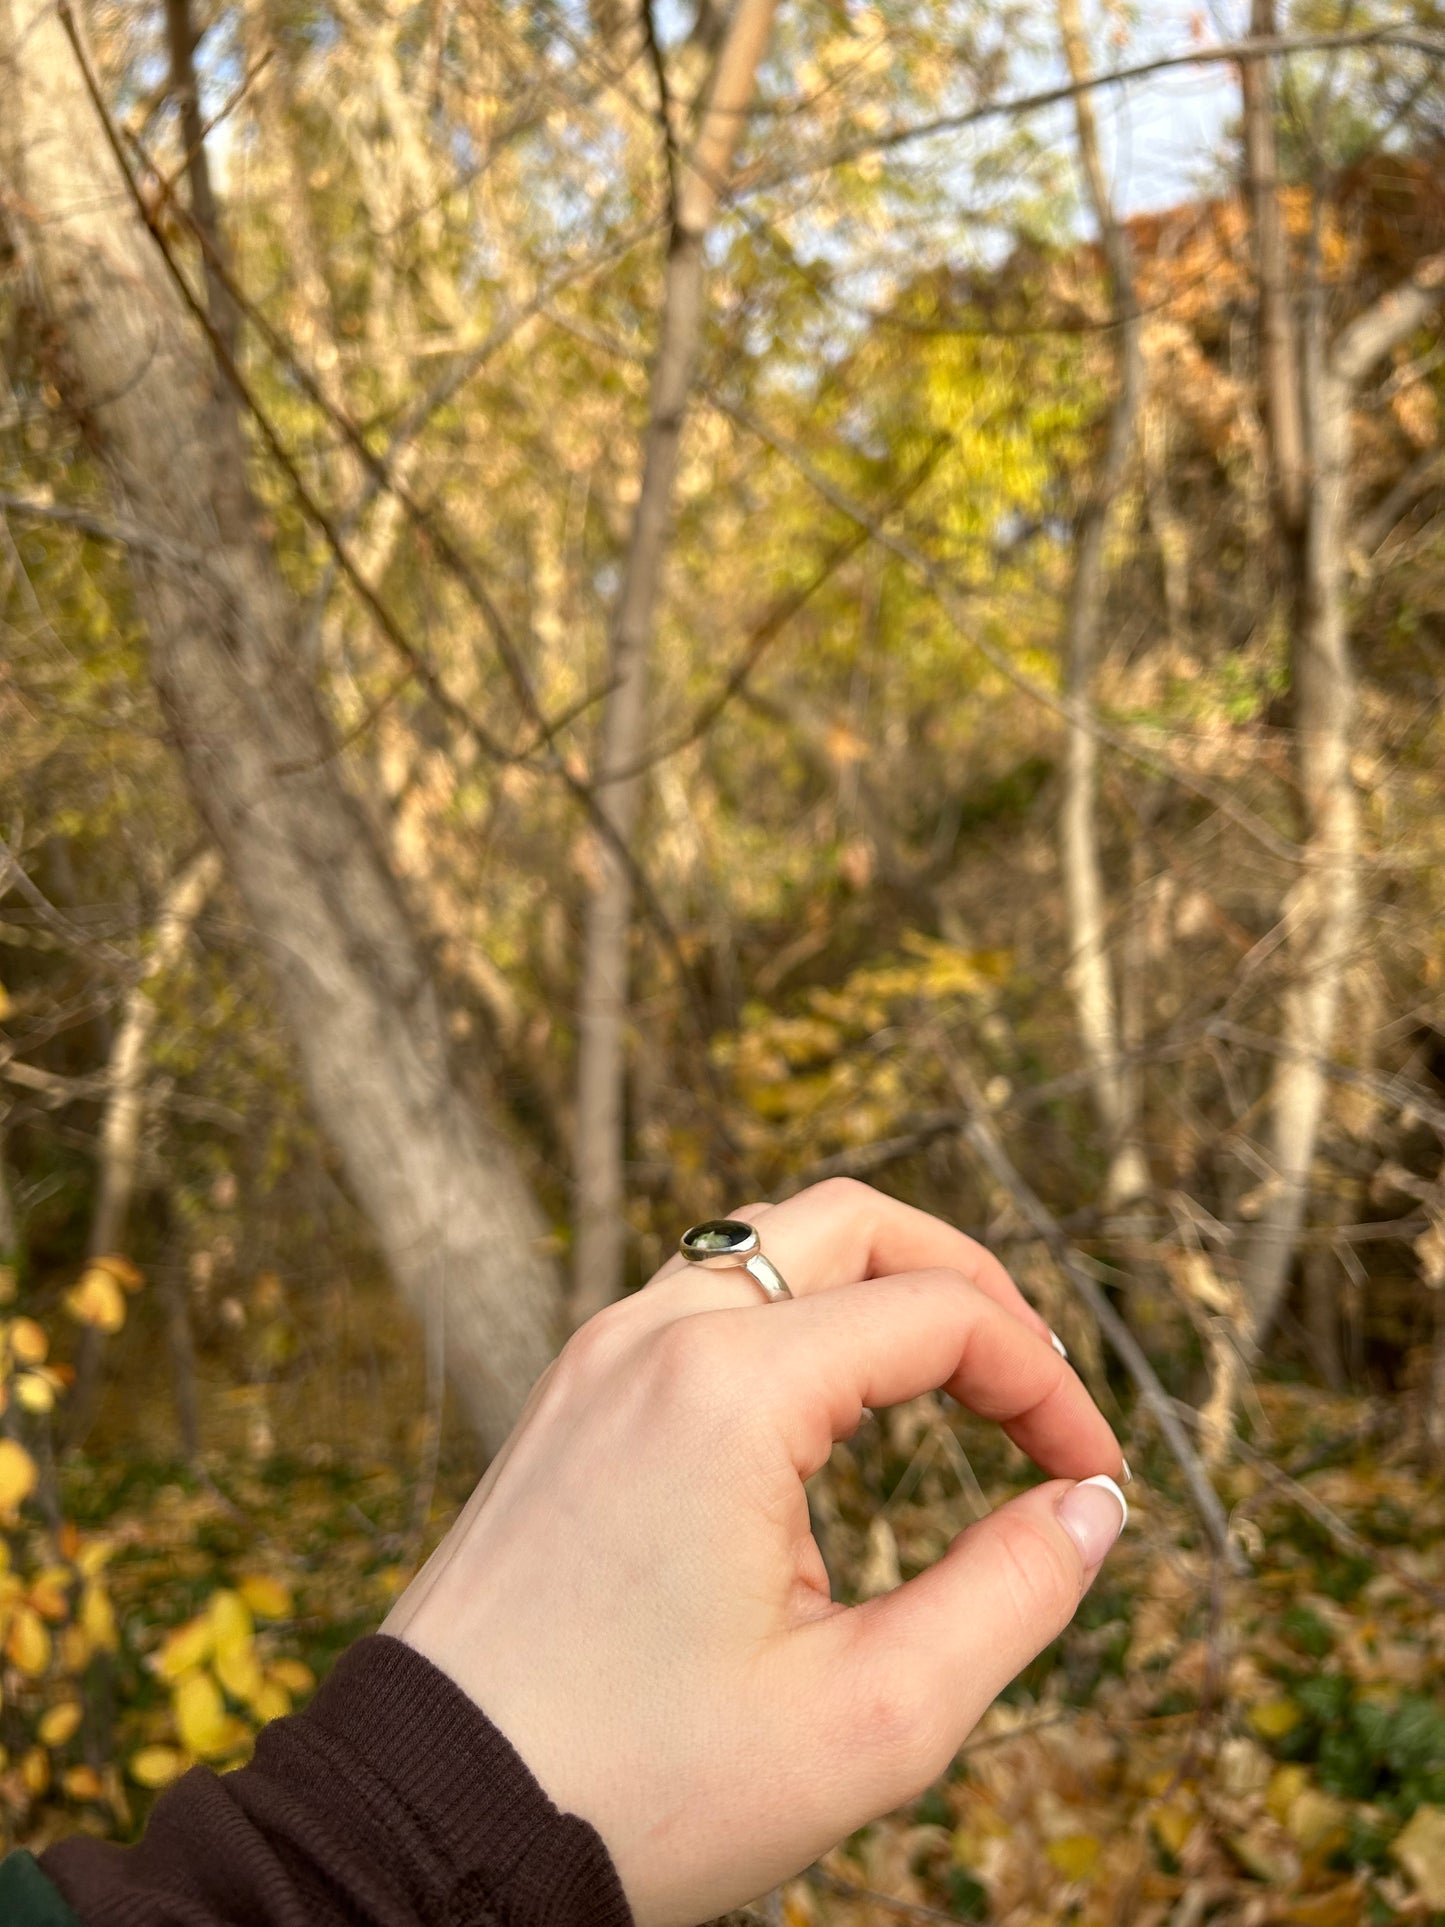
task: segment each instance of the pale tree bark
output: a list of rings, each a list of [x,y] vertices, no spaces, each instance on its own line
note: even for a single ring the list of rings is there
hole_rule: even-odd
[[[50,309],[67,368],[68,402],[96,448],[126,519],[158,539],[130,551],[136,598],[148,632],[152,675],[196,800],[268,958],[308,1091],[399,1285],[420,1313],[443,1321],[452,1375],[486,1447],[499,1445],[559,1334],[560,1296],[541,1221],[512,1152],[459,1086],[426,953],[362,808],[344,785],[328,724],[298,662],[301,614],[282,581],[248,484],[244,435],[236,406],[215,382],[215,361],[135,211],[66,32],[63,13],[42,0],[0,0],[0,181],[10,236]]]
[[[674,168],[672,223],[643,457],[643,473],[611,635],[611,691],[605,707],[595,777],[597,800],[621,846],[632,848],[643,794],[643,775],[629,772],[645,749],[648,683],[655,610],[671,532],[674,489],[683,426],[695,374],[704,308],[704,243],[733,157],[771,27],[776,0],[738,0],[707,85],[694,140]],[[630,940],[633,906],[632,877],[615,847],[599,845],[597,881],[588,903],[580,967],[577,1099],[575,1129],[575,1241],[572,1318],[579,1323],[621,1293],[625,1265],[624,1102]]]
[[[1257,276],[1259,356],[1275,522],[1290,578],[1297,574],[1307,509],[1307,462],[1297,320],[1292,310],[1289,252],[1279,188],[1276,109],[1271,62],[1246,60],[1240,67],[1247,197],[1250,209]],[[1250,37],[1273,39],[1276,33],[1275,0],[1251,0]]]
[[[101,1125],[98,1196],[88,1241],[88,1256],[122,1255],[138,1168],[146,1067],[159,1011],[155,988],[176,966],[209,897],[220,882],[221,866],[217,853],[206,849],[184,866],[167,889],[155,928],[153,944],[137,981],[127,995],[111,1051],[107,1093]]]
[[[209,170],[204,123],[194,65],[196,40],[187,0],[166,0],[165,12],[171,67],[171,93],[179,108],[186,175],[190,194],[190,214],[209,244],[202,261],[210,320],[229,351],[234,352],[238,330],[238,316],[223,279],[218,212]]]
[[[1106,586],[1106,547],[1114,508],[1125,481],[1139,409],[1142,375],[1139,317],[1129,239],[1116,216],[1102,162],[1092,93],[1086,85],[1091,73],[1078,0],[1056,0],[1059,29],[1075,92],[1074,105],[1080,160],[1099,229],[1111,292],[1117,343],[1116,392],[1109,417],[1105,451],[1078,520],[1073,573],[1065,619],[1064,650],[1069,714],[1060,833],[1070,948],[1069,982],[1091,1082],[1091,1094],[1109,1156],[1102,1204],[1111,1212],[1148,1193],[1151,1179],[1139,1140],[1138,1076],[1127,1067],[1121,1044],[1119,1001],[1108,944],[1108,904],[1098,824],[1098,740],[1093,728],[1093,693]]]
[[[1300,618],[1292,643],[1296,770],[1306,827],[1299,875],[1286,900],[1280,1057],[1271,1088],[1266,1148],[1272,1165],[1272,1181],[1239,1263],[1246,1310],[1243,1350],[1246,1360],[1264,1345],[1285,1295],[1309,1199],[1311,1173],[1326,1097],[1327,1072],[1346,975],[1359,935],[1360,821],[1350,763],[1355,703],[1345,599],[1350,526],[1350,467],[1353,409],[1361,385],[1376,363],[1417,330],[1445,299],[1444,254],[1426,259],[1410,280],[1378,300],[1346,328],[1327,352],[1314,325],[1301,362],[1311,434]]]
[[[140,975],[127,995],[111,1047],[100,1135],[98,1190],[86,1249],[89,1258],[122,1255],[139,1166],[149,1051],[159,1013],[155,990],[178,962],[206,902],[220,881],[221,867],[218,854],[208,848],[182,867],[165,893],[152,944]],[[67,1430],[72,1439],[83,1437],[92,1419],[106,1345],[105,1335],[94,1325],[84,1331],[76,1358],[76,1381],[67,1408]]]

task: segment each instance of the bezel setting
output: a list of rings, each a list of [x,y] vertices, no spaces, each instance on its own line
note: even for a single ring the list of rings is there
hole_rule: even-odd
[[[759,1234],[753,1226],[741,1220],[707,1220],[688,1229],[680,1239],[680,1251],[689,1262],[713,1268],[732,1268],[743,1264],[760,1250]]]

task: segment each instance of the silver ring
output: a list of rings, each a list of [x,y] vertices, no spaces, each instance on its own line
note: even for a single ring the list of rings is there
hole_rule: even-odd
[[[779,1271],[762,1252],[759,1233],[753,1225],[738,1220],[711,1220],[695,1225],[683,1233],[679,1247],[682,1256],[689,1262],[711,1269],[743,1269],[760,1287],[769,1301],[788,1300],[793,1295]]]

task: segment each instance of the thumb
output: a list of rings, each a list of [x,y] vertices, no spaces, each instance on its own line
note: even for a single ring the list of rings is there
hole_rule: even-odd
[[[1054,1481],[1031,1489],[965,1530],[934,1566],[894,1591],[823,1624],[849,1641],[848,1698],[855,1717],[875,1730],[849,1735],[856,1759],[875,1786],[857,1791],[879,1813],[912,1796],[941,1773],[992,1700],[1068,1623],[1128,1518],[1127,1503],[1113,1479],[1100,1475],[1080,1482]]]

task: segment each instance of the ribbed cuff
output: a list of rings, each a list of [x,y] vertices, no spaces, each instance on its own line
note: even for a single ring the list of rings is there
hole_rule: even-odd
[[[347,1650],[299,1720],[339,1772],[354,1762],[353,1787],[379,1822],[386,1812],[386,1845],[402,1861],[425,1865],[450,1923],[462,1924],[487,1918],[515,1927],[632,1927],[632,1914],[600,1836],[588,1822],[558,1811],[509,1741],[446,1675],[400,1640],[375,1634]],[[335,1811],[347,1796],[333,1784],[327,1804]],[[256,1763],[265,1770],[266,1737],[263,1732]]]

